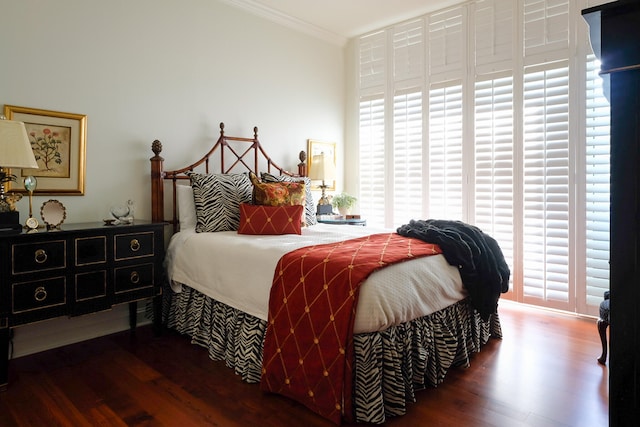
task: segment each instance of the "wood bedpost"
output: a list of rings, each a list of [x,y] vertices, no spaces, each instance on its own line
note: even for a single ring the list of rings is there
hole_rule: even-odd
[[[159,140],[155,140],[152,144],[152,150],[155,156],[150,159],[151,163],[151,213],[153,222],[159,222],[164,221],[164,180],[163,163],[164,159],[159,155],[162,150],[162,145]]]
[[[307,161],[307,153],[303,150],[299,152],[299,157],[300,163],[298,163],[298,175],[304,177],[308,176],[307,175],[307,164],[306,159]]]

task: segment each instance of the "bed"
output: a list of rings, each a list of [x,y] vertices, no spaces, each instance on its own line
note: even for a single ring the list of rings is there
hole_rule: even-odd
[[[369,241],[375,238],[396,239],[398,233],[361,227],[320,224],[315,221],[314,204],[306,171],[305,152],[299,152],[298,172],[292,173],[274,163],[262,147],[255,127],[252,138],[227,136],[221,122],[219,139],[206,154],[186,167],[164,171],[161,142],[153,141],[151,164],[152,220],[170,222],[173,232],[167,248],[165,264],[167,276],[163,305],[163,322],[208,350],[211,359],[223,362],[246,382],[260,383],[264,390],[271,381],[265,366],[284,346],[272,345],[275,285],[286,256],[301,253],[301,260],[323,248],[333,254],[337,247],[350,252],[348,244],[380,246]],[[426,230],[411,228],[415,235],[404,238],[411,247],[410,251],[424,250],[420,255],[387,263],[384,268],[372,267],[358,283],[357,294],[349,322],[348,346],[339,350],[345,359],[344,382],[338,386],[323,389],[310,399],[337,401],[331,414],[324,413],[301,398],[301,403],[336,423],[342,420],[383,424],[387,418],[404,414],[419,389],[438,386],[452,366],[468,366],[471,357],[491,338],[501,338],[502,334],[497,309],[496,289],[505,292],[504,269],[500,284],[495,284],[488,311],[479,309],[463,280],[472,281],[464,273],[465,259],[453,261],[435,245],[436,253],[412,239]],[[253,214],[262,208],[254,203],[263,182],[268,189],[285,187],[293,194],[302,192],[302,199],[286,207],[289,228],[293,222],[296,230],[290,234],[247,232]],[[251,187],[247,196],[247,172]],[[301,217],[300,225],[290,219]],[[237,213],[240,207],[251,211]],[[321,255],[326,264],[329,255]]]

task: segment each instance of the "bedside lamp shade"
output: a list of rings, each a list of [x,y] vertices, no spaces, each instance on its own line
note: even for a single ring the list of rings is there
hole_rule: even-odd
[[[313,180],[331,181],[335,179],[335,175],[336,171],[335,165],[332,159],[331,159],[323,153],[312,156],[312,165],[311,172],[309,178]]]
[[[11,205],[7,202],[4,191],[4,183],[16,179],[3,168],[38,168],[38,166],[23,122],[4,120],[4,117],[0,117],[0,213],[11,215],[10,222],[17,222],[17,214],[7,213],[12,210]]]
[[[322,190],[322,194],[318,204],[318,214],[327,210],[320,207],[324,205],[329,206],[329,214],[331,210],[329,200],[326,196],[325,191],[328,186],[326,185],[326,181],[331,181],[335,180],[336,170],[333,159],[323,153],[312,156],[310,175],[308,177],[312,180],[322,180],[320,187]]]
[[[7,168],[13,167],[16,168],[38,168],[24,124],[22,122],[6,120],[0,120],[0,167]]]

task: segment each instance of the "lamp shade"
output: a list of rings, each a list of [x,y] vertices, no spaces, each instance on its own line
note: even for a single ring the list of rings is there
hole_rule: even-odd
[[[9,168],[39,168],[34,156],[24,123],[16,121],[6,120],[0,120],[0,167]]]
[[[336,170],[335,165],[332,159],[328,156],[323,153],[312,156],[311,168],[309,178],[312,180],[316,180],[331,181],[335,180]]]

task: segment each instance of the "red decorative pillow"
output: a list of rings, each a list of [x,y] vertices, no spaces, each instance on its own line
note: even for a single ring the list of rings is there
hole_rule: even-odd
[[[305,205],[306,199],[306,187],[304,182],[274,182],[268,183],[262,182],[253,172],[249,172],[249,176],[253,186],[253,197],[252,201],[254,205],[276,206]],[[301,220],[302,227],[306,225],[306,216],[302,213]]]
[[[281,206],[254,205],[245,203],[240,203],[240,222],[238,234],[264,235],[301,234],[301,223],[300,219],[304,208],[302,205]]]

